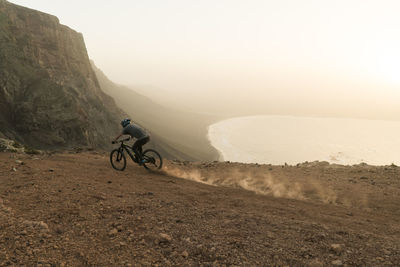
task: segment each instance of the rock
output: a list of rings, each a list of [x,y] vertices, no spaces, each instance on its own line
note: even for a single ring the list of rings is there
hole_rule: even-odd
[[[17,160],[14,162],[20,165],[24,165],[24,162],[20,160]]]
[[[14,167],[12,167],[12,171],[16,172],[18,170]]]
[[[47,224],[42,221],[41,220],[38,224],[40,228],[44,230],[48,230],[49,228]]]
[[[108,235],[111,236],[116,235],[118,232],[119,231],[115,228],[113,228],[113,229],[109,231]]]
[[[332,244],[330,248],[330,250],[334,252],[336,255],[340,255],[343,251],[343,246],[340,244]]]
[[[38,229],[39,229],[39,231],[43,233],[47,233],[49,231],[49,227],[48,226],[45,222],[41,221],[33,221],[25,220],[23,223],[24,226],[29,228]]]
[[[187,250],[183,251],[181,255],[185,258],[187,258],[189,255],[187,251],[185,251]]]
[[[63,232],[63,228],[61,226],[57,226],[55,229],[55,233],[58,234],[62,234]]]
[[[24,152],[24,148],[18,143],[12,140],[8,139],[0,138],[0,151],[5,151],[12,152],[23,153]],[[1,128],[0,131],[1,133]]]
[[[26,227],[33,227],[34,223],[33,221],[25,220],[24,222],[23,220],[23,225]]]
[[[343,266],[343,264],[341,260],[335,260],[330,263],[334,266]]]
[[[168,242],[172,241],[172,237],[170,235],[163,233],[161,233],[160,236],[160,242]]]
[[[384,249],[383,252],[385,255],[390,255],[391,253],[392,252],[386,249]]]

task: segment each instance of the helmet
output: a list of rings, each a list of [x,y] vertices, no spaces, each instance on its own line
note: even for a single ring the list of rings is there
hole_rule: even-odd
[[[128,118],[124,119],[121,121],[122,128],[123,127],[127,127],[125,126],[129,125],[131,120]]]

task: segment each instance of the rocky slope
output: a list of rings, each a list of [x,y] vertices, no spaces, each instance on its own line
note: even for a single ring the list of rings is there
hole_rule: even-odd
[[[343,166],[320,163],[303,164],[296,166],[280,166],[227,163],[208,163],[166,162],[164,172],[153,173],[131,163],[123,173],[111,169],[107,154],[94,153],[41,155],[30,156],[23,154],[0,153],[0,266],[260,266],[400,266],[400,213],[398,207],[400,200],[400,168],[395,166],[375,167],[366,165]],[[187,179],[199,180],[200,184]]]
[[[13,139],[36,148],[69,148],[77,146],[105,148],[109,145],[110,136],[114,136],[120,131],[118,122],[124,114],[115,104],[112,98],[108,96],[101,90],[97,79],[91,67],[82,34],[60,24],[58,19],[54,16],[12,4],[4,0],[0,0],[0,137]]]
[[[212,147],[207,139],[207,134],[208,126],[219,119],[215,116],[208,116],[190,112],[175,109],[161,105],[125,86],[118,85],[108,79],[104,73],[92,62],[92,66],[98,78],[102,90],[114,98],[117,104],[135,121],[151,132],[153,144],[162,154],[169,158],[185,160],[199,160],[210,161],[218,159],[218,152]]]

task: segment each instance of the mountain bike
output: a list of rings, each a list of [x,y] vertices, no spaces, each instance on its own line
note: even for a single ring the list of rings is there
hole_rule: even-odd
[[[110,156],[110,160],[112,167],[116,170],[121,171],[125,170],[126,166],[126,160],[125,151],[134,162],[140,165],[136,158],[135,153],[132,148],[124,143],[130,140],[132,138],[125,138],[127,139],[120,140],[116,142],[112,142],[113,144],[120,143],[120,147],[111,151]],[[163,161],[161,156],[158,152],[153,149],[148,149],[143,151],[141,159],[143,167],[149,170],[156,170],[161,169]]]

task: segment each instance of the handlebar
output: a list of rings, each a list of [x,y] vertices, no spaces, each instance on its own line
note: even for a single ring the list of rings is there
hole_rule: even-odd
[[[128,141],[132,138],[129,137],[128,138],[116,141],[112,141],[112,144],[121,143],[126,142],[124,141]]]

